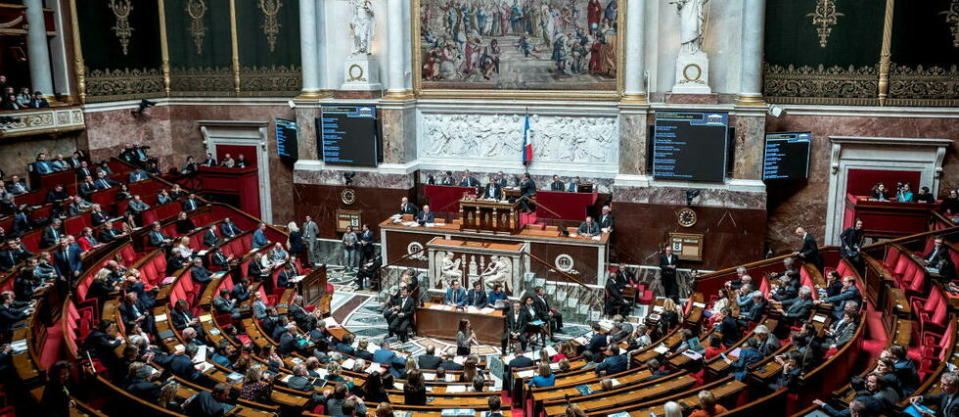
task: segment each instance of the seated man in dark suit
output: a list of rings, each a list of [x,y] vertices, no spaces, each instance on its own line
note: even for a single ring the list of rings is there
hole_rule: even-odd
[[[824,303],[829,303],[833,305],[833,316],[836,320],[841,319],[842,309],[847,301],[854,301],[859,305],[861,305],[862,299],[861,293],[856,285],[854,276],[847,276],[842,278],[843,286],[839,294],[834,296],[814,301],[815,306]]]
[[[191,382],[197,382],[203,374],[195,368],[192,358],[196,355],[197,349],[196,345],[189,344],[187,345],[177,345],[168,367],[172,374]]]
[[[926,255],[922,256],[927,268],[939,274],[943,281],[950,281],[955,278],[956,271],[956,267],[953,263],[949,253],[949,249],[943,245],[943,240],[940,236],[934,239],[934,245]]]
[[[429,205],[424,205],[422,211],[418,213],[416,217],[416,221],[420,223],[435,223],[435,217],[433,212],[431,212]]]
[[[578,176],[573,178],[570,182],[566,184],[566,188],[565,191],[568,192],[578,192],[578,187],[581,182],[580,176],[579,178]]]
[[[44,248],[48,248],[57,245],[60,241],[64,234],[62,230],[62,222],[59,218],[55,218],[50,225],[44,228],[41,238],[41,246]]]
[[[514,340],[518,341],[523,350],[525,350],[527,343],[526,330],[531,320],[527,311],[521,308],[521,303],[517,302],[513,302],[510,311],[505,313],[504,322],[504,333],[502,337],[502,352],[508,352],[507,346]]]
[[[587,216],[585,222],[581,223],[579,227],[577,232],[580,236],[587,237],[591,237],[600,234],[600,229],[598,224],[594,222],[592,216]]]
[[[751,299],[748,309],[744,310],[740,307],[740,317],[741,319],[755,323],[759,322],[766,310],[767,302],[763,296],[762,292],[757,290],[752,293],[750,297]]]
[[[204,233],[203,238],[203,244],[208,247],[212,247],[217,245],[221,240],[216,233],[216,229],[215,225],[210,225]]]
[[[725,307],[720,310],[723,317],[720,323],[719,331],[722,335],[722,344],[728,348],[729,347],[737,343],[742,336],[742,332],[740,328],[740,323],[732,314],[730,307]]]
[[[0,252],[0,271],[9,271],[21,262],[31,257],[33,254],[28,251],[21,246],[16,239],[8,239],[6,243],[6,248]]]
[[[785,310],[781,307],[779,311],[785,318],[793,320],[804,320],[808,318],[813,305],[813,301],[811,297],[812,291],[808,286],[804,286],[799,289],[798,296]]]
[[[465,170],[464,174],[460,182],[459,181],[459,186],[464,187],[479,187],[480,183],[476,178],[472,176],[471,172],[469,170]]]
[[[594,322],[590,325],[593,333],[588,344],[584,346],[584,355],[591,359],[596,358],[603,352],[608,344],[608,337],[604,334],[600,325]]]
[[[460,285],[459,280],[452,280],[450,288],[447,288],[446,293],[444,299],[444,303],[456,306],[464,306],[466,303],[466,292]]]
[[[938,406],[936,417],[959,417],[959,379],[956,372],[945,372],[940,377],[939,394],[933,395],[923,395],[909,398],[911,403],[926,404]]]
[[[418,365],[420,369],[428,369],[432,370],[437,368],[441,364],[442,360],[441,358],[435,355],[435,346],[431,345],[427,345],[426,352],[422,355],[417,358]]]
[[[550,191],[564,191],[564,183],[560,180],[558,175],[553,175],[552,180],[550,184]]]
[[[533,367],[535,364],[533,360],[524,355],[525,350],[519,345],[514,345],[514,358],[508,362],[507,366],[504,367],[503,382],[504,380],[503,387],[508,390],[513,387],[512,381],[512,374],[513,370],[528,368]]]
[[[237,307],[237,303],[232,297],[230,291],[226,288],[220,288],[218,295],[213,300],[214,311],[218,314],[230,314],[233,319],[238,319],[241,317],[239,309]]]
[[[471,306],[478,308],[482,308],[486,306],[486,293],[482,287],[482,283],[478,280],[473,283],[472,289],[467,292],[466,301],[466,305]]]
[[[168,236],[164,235],[162,231],[162,228],[159,222],[153,222],[152,229],[148,236],[149,244],[150,246],[159,248],[160,247],[168,246],[172,243],[172,239]]]
[[[621,354],[619,346],[611,345],[604,350],[605,359],[594,369],[599,373],[605,372],[606,375],[613,374],[625,371],[628,367],[628,361],[625,355]]]
[[[202,329],[199,324],[199,321],[190,313],[185,300],[178,300],[173,308],[170,312],[170,319],[175,329],[182,331],[188,327],[194,328],[199,333]]]
[[[502,186],[499,184],[491,177],[486,185],[483,190],[481,198],[495,200],[502,200],[503,198]]]
[[[200,391],[184,406],[185,412],[189,417],[221,417],[225,415],[228,407],[232,409],[226,402],[230,395],[230,386],[224,383],[217,383],[212,391]]]

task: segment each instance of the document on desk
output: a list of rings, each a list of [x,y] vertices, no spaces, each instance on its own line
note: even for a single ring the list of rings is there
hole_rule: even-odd
[[[446,393],[465,393],[466,391],[466,386],[464,385],[448,385],[446,388]]]

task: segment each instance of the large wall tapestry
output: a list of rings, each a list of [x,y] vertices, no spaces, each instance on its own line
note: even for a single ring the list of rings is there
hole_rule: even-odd
[[[244,0],[236,2],[237,12],[237,27],[243,29],[238,32],[239,44],[241,95],[274,95],[280,92],[295,96],[301,90],[302,76],[300,67],[299,22],[299,0]]]
[[[622,55],[622,25],[625,9],[615,0],[414,0],[414,56],[415,88],[418,93],[461,97],[473,90],[484,90],[483,97],[520,95],[524,93],[550,91],[582,96],[612,96],[619,90],[618,77]]]
[[[230,30],[231,20],[228,0],[165,0],[165,11],[169,44],[171,75],[171,95],[180,96],[219,96],[232,94],[235,90],[232,69],[232,39]]]
[[[119,100],[144,97],[159,97],[164,91],[161,64],[159,28],[157,1],[115,0],[77,0],[77,19],[81,30],[80,43],[85,67],[83,73],[87,101],[94,102]]]
[[[865,105],[878,103],[878,68],[882,39],[885,2],[879,1],[807,0],[769,0],[766,7],[764,93],[768,101],[776,103]]]
[[[892,34],[889,103],[893,105],[937,106],[959,106],[959,14],[959,0],[929,0],[920,2],[896,1],[894,27]]]

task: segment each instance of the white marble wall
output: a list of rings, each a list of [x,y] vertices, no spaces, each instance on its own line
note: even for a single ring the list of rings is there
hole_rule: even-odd
[[[492,170],[523,171],[521,148],[523,143],[526,108],[503,106],[464,107],[460,106],[417,106],[417,160],[421,169],[449,169],[462,168],[488,172]],[[532,174],[574,172],[578,175],[601,174],[616,175],[619,167],[619,121],[616,108],[590,109],[572,106],[561,109],[549,107],[529,108],[531,140],[534,150],[534,158],[528,169]]]

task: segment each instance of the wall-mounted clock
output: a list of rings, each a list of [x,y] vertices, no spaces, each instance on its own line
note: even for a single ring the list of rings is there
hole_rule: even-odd
[[[680,226],[685,227],[691,227],[695,225],[698,221],[698,217],[695,211],[692,208],[686,207],[677,212],[677,222]]]

